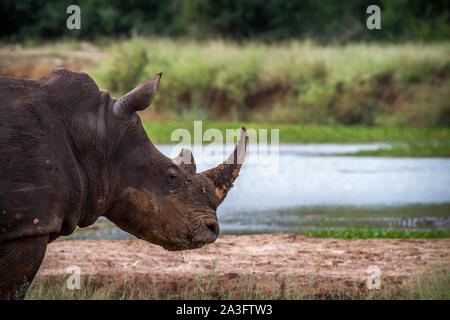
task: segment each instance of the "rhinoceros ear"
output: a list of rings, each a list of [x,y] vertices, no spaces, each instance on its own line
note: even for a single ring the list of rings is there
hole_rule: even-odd
[[[126,116],[131,114],[136,111],[143,110],[148,107],[151,103],[156,93],[162,73],[158,73],[155,77],[142,84],[137,87],[114,102],[113,109],[114,114],[121,116]]]
[[[196,174],[196,166],[194,158],[190,150],[188,149],[182,149],[178,156],[172,159],[172,161],[179,166],[184,170],[189,173],[193,175]]]

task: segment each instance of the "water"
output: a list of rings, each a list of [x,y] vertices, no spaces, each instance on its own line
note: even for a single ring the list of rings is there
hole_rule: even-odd
[[[450,230],[450,158],[404,158],[340,156],[339,153],[355,152],[361,150],[374,150],[387,146],[383,144],[281,144],[279,148],[279,157],[277,161],[261,157],[261,150],[255,145],[250,145],[246,162],[233,188],[217,211],[222,233],[300,232],[313,230],[319,226],[325,226],[329,228],[361,227],[366,225],[383,228],[417,230]],[[214,166],[225,158],[224,147],[201,151],[199,146],[195,146],[193,152],[196,159],[198,172]],[[118,230],[113,231],[104,220],[99,225],[105,224],[99,237],[121,238],[128,235]],[[159,145],[160,152],[172,157],[180,151],[171,145]],[[204,154],[213,149],[217,158],[211,161]]]

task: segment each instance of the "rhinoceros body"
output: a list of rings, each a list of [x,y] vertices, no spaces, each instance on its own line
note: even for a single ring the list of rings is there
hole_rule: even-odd
[[[87,74],[60,69],[37,81],[0,77],[0,298],[20,298],[24,296],[44,257],[47,244],[60,236],[70,235],[78,227],[90,226],[101,216],[105,216],[122,229],[140,238],[172,250],[193,249],[214,241],[219,233],[216,211],[239,173],[247,141],[245,129],[241,130],[241,138],[233,154],[222,165],[202,173],[196,173],[195,163],[189,150],[183,150],[177,158],[169,159],[159,152],[149,140],[135,111],[147,108],[156,92],[161,73],[119,99],[112,99],[108,92],[100,89]]]

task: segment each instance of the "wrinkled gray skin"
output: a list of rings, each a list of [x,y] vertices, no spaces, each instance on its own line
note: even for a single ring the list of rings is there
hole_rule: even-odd
[[[224,163],[205,172],[197,173],[194,160],[189,150],[182,150],[178,157],[171,160],[158,151],[149,139],[136,112],[149,106],[156,92],[161,73],[119,99],[112,99],[107,91],[100,91],[92,79],[84,73],[76,73],[59,68],[47,76],[35,81],[16,78],[0,78],[0,298],[22,298],[38,270],[44,256],[47,243],[61,236],[72,234],[77,226],[84,227],[91,225],[101,216],[105,216],[122,229],[142,239],[160,245],[169,250],[181,250],[197,248],[216,240],[219,232],[216,211],[235,181],[245,157],[247,135],[244,127],[235,150]]]

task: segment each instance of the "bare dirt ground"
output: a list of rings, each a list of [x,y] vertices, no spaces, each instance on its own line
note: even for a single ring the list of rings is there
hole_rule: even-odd
[[[55,69],[63,67],[75,72],[87,71],[92,67],[98,65],[102,59],[106,59],[106,54],[99,51],[93,46],[87,43],[82,43],[82,48],[78,50],[58,48],[43,48],[25,49],[20,46],[12,47],[0,47],[0,76],[19,77],[29,79],[37,79],[50,73]]]
[[[158,246],[139,240],[59,240],[49,245],[45,259],[37,277],[43,279],[54,276],[70,276],[64,271],[68,266],[76,265],[80,267],[83,276],[88,275],[109,283],[132,278],[141,284],[156,280],[160,283],[176,285],[180,281],[190,281],[200,275],[215,274],[223,285],[250,275],[263,286],[283,286],[292,281],[301,284],[313,283],[314,288],[320,291],[329,289],[331,285],[350,288],[364,288],[368,277],[367,268],[374,265],[381,269],[381,282],[400,283],[403,279],[438,266],[448,268],[450,264],[450,239],[422,240],[379,239],[359,240],[324,239],[291,234],[263,234],[265,235],[221,236],[215,243],[200,249],[181,252],[169,252]]]

